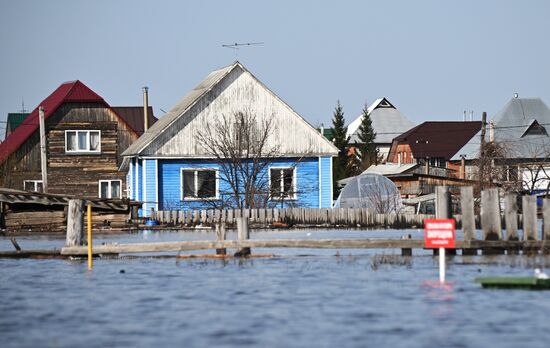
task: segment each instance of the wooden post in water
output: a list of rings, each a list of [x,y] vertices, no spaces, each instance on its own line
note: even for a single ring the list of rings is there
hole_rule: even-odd
[[[247,217],[238,217],[240,218],[236,218],[237,225],[238,239],[239,241],[248,240],[249,238],[249,218]],[[251,252],[250,248],[246,247],[242,248],[241,248],[233,255],[236,257],[244,257],[248,256],[252,253]]]
[[[132,223],[137,227],[139,224],[139,215],[138,217],[139,206],[137,205],[132,205],[130,209],[131,209],[130,211]]]
[[[461,220],[463,235],[463,240],[470,241],[476,239],[475,232],[476,234],[475,217],[474,209],[473,192],[473,187],[469,186],[465,186],[460,188],[461,194],[461,209],[462,215]],[[477,249],[462,249],[462,255],[477,255]]]
[[[225,221],[219,221],[215,226],[216,232],[216,236],[218,241],[225,241],[226,239],[226,225]],[[220,249],[216,249],[216,254],[219,255],[226,255],[226,248],[218,248]]]
[[[93,262],[92,259],[93,252],[92,251],[92,207],[91,203],[88,203],[87,208],[87,231],[88,253],[88,271],[92,271]]]
[[[536,196],[522,196],[522,204],[523,226],[523,240],[537,240],[537,213]]]
[[[66,246],[79,246],[82,244],[84,223],[84,201],[77,199],[70,199],[68,206],[67,224],[66,237]]]
[[[518,232],[517,234],[518,226],[518,221],[517,209],[518,211],[517,202],[517,195],[513,193],[508,193],[505,197],[505,225],[506,229],[507,239],[517,241],[518,239]]]
[[[502,230],[500,214],[500,210],[498,190],[497,188],[489,188],[481,192],[481,221],[484,240],[498,240],[502,239]]]
[[[448,219],[452,217],[451,202],[451,197],[450,192],[448,186],[436,186],[435,195],[436,193],[435,202],[435,213],[437,219]],[[456,255],[456,249],[448,249],[447,251],[449,255]],[[434,254],[442,252],[445,254],[445,250],[441,250],[442,248],[434,249]]]
[[[446,219],[451,217],[451,200],[449,188],[448,186],[437,186],[436,189],[435,207],[436,213],[436,219]]]
[[[498,188],[489,188],[481,192],[481,222],[483,233],[483,240],[502,240],[502,228],[500,210],[499,197]],[[504,253],[504,249],[486,248],[482,249],[483,254],[488,255],[500,254]]]

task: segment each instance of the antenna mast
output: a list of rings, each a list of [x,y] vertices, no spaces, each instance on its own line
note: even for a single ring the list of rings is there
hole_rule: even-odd
[[[252,42],[248,43],[242,43],[226,44],[222,44],[222,47],[229,48],[233,49],[235,53],[235,56],[237,56],[237,51],[243,46],[251,46],[262,45],[265,43],[263,42]]]

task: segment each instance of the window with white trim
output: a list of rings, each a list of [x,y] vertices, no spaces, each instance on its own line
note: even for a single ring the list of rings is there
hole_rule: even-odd
[[[101,149],[101,131],[97,130],[65,130],[65,153],[81,153],[86,152],[95,153],[99,153]]]
[[[213,169],[181,169],[181,200],[200,200],[217,199],[218,195],[218,189],[217,170]]]
[[[121,199],[121,193],[122,189],[121,180],[99,180],[99,198],[114,199]]]
[[[289,168],[270,168],[270,189],[271,197],[277,199],[296,199],[295,180],[295,168],[287,167]]]
[[[24,180],[24,189],[25,191],[38,192],[43,192],[43,184],[42,180]]]

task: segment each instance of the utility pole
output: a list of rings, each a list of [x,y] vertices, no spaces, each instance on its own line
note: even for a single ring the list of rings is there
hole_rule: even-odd
[[[44,193],[47,193],[47,186],[48,188],[47,179],[47,160],[46,147],[45,126],[44,113],[44,109],[41,105],[39,108],[39,116],[40,138],[41,165],[42,183]]]

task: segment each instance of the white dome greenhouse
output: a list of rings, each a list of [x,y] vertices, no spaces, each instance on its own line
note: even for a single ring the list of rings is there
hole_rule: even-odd
[[[377,213],[396,213],[401,211],[403,207],[401,199],[400,193],[395,184],[389,179],[381,175],[368,173],[364,173],[351,179],[342,190],[334,206],[336,208],[366,208],[374,210]]]

